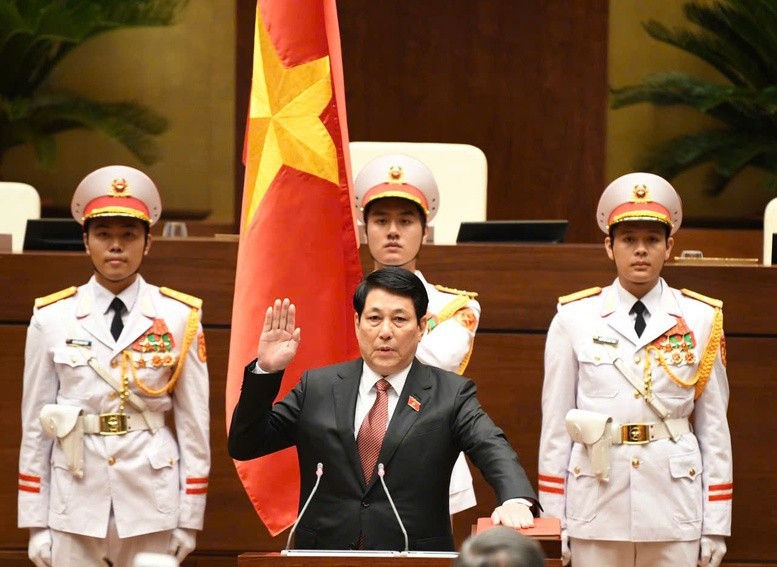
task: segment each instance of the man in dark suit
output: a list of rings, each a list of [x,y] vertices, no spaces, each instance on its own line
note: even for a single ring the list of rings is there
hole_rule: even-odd
[[[494,489],[501,504],[492,513],[494,523],[518,528],[533,525],[532,507],[536,507],[536,496],[515,454],[506,439],[478,403],[474,382],[450,372],[419,363],[414,356],[425,329],[428,298],[422,281],[414,274],[401,268],[388,267],[372,272],[361,282],[354,295],[356,335],[363,358],[306,372],[297,386],[284,399],[273,405],[285,368],[294,357],[300,340],[300,329],[295,327],[295,307],[286,298],[267,309],[256,360],[246,368],[241,396],[234,413],[229,435],[229,455],[238,460],[252,459],[295,445],[299,455],[302,496],[306,499],[314,487],[316,465],[323,462],[325,473],[296,531],[296,548],[404,550],[404,538],[378,476],[379,464],[385,465],[385,482],[408,534],[410,550],[450,550],[454,548],[448,505],[448,487],[453,466],[459,452],[464,450]]]

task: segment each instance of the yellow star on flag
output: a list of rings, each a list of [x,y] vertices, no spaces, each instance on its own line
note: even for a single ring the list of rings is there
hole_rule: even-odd
[[[250,120],[250,151],[259,152],[260,156],[256,178],[252,187],[246,187],[248,208],[244,224],[249,224],[270,184],[284,164],[296,169],[327,180],[339,185],[339,171],[335,144],[325,126],[320,119],[321,114],[332,98],[330,63],[328,56],[287,69],[278,56],[261,19],[257,17],[256,31],[259,47],[254,54],[254,73],[249,112]]]

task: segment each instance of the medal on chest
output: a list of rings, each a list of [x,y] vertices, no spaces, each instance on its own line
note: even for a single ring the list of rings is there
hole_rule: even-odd
[[[666,363],[676,367],[689,366],[695,364],[698,360],[697,356],[694,349],[697,346],[695,336],[682,317],[676,319],[676,325],[654,341],[648,348],[648,351],[655,349],[657,359],[661,357]]]

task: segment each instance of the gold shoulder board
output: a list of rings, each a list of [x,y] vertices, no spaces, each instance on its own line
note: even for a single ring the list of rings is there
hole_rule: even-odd
[[[446,293],[450,293],[456,295],[465,295],[471,298],[475,298],[479,296],[477,292],[472,292],[464,290],[460,290],[455,288],[451,288],[441,285],[435,285],[434,287],[438,290]]]
[[[601,287],[593,287],[582,290],[567,295],[561,296],[558,299],[559,304],[565,304],[589,297],[597,295],[601,293],[602,289]]]
[[[722,308],[723,304],[721,300],[709,297],[687,289],[683,288],[681,291],[682,294],[707,304],[713,307]]]
[[[34,304],[36,308],[41,308],[57,302],[63,299],[71,297],[77,293],[78,289],[75,285],[43,297],[36,298]]]
[[[160,287],[159,289],[162,294],[177,300],[195,309],[201,309],[202,305],[202,299],[165,287]]]

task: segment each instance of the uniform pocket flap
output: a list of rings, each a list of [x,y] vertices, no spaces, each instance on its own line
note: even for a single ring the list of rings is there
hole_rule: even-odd
[[[157,470],[174,466],[179,459],[178,455],[171,450],[160,449],[160,450],[153,451],[148,453],[148,457],[151,467]]]
[[[56,363],[63,364],[72,367],[83,366],[87,364],[82,355],[72,348],[61,348],[53,350],[53,361]]]
[[[700,454],[694,453],[678,455],[669,458],[669,463],[670,473],[673,478],[685,478],[693,480],[702,473],[703,469]]]
[[[570,476],[577,478],[580,477],[593,477],[595,476],[592,465],[585,448],[580,445],[576,445],[573,450],[567,470]]]
[[[612,358],[610,353],[606,352],[603,346],[592,345],[581,348],[577,359],[581,362],[597,365],[612,365]]]
[[[70,470],[68,464],[63,459],[59,458],[52,458],[51,463],[52,467],[56,469],[60,469],[68,471]]]

